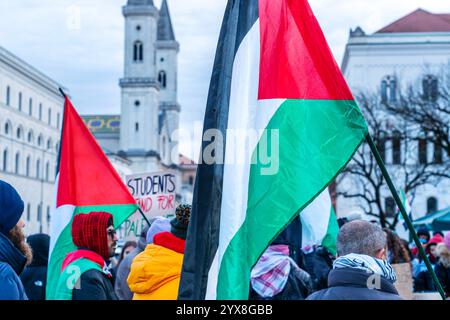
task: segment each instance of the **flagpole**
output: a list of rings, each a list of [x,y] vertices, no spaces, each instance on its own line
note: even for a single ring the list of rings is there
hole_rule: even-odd
[[[425,252],[414,228],[411,221],[408,216],[399,196],[382,159],[372,138],[370,134],[367,133],[366,140],[378,164],[387,183],[391,193],[404,219],[416,245],[419,251],[420,256],[424,259],[428,271],[432,277],[432,279],[441,296],[443,300],[446,300],[446,297],[442,287],[435,273]]]

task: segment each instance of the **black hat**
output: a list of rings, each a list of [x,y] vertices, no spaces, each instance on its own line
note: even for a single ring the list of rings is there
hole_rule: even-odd
[[[187,234],[187,230],[190,218],[191,206],[192,205],[186,204],[180,204],[176,209],[176,216],[170,221],[171,227],[171,233],[175,235],[175,236],[184,240],[186,240]]]

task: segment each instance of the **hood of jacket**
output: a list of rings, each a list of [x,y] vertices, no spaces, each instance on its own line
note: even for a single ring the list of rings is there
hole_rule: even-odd
[[[133,261],[128,279],[128,283],[131,291],[137,294],[151,294],[167,284],[175,281],[179,281],[181,275],[181,271],[183,259],[183,253],[172,249],[177,248],[182,243],[184,246],[184,241],[175,237],[169,233],[160,234],[159,241],[155,237],[155,243],[147,245],[144,251],[135,257]]]
[[[27,240],[28,244],[31,246],[33,254],[33,258],[32,262],[30,266],[32,267],[37,266],[47,266],[48,261],[50,238],[47,234],[36,234],[28,237]]]
[[[17,275],[21,274],[25,266],[26,262],[26,258],[13,244],[4,234],[0,233],[0,262],[6,263],[6,264],[10,265]]]

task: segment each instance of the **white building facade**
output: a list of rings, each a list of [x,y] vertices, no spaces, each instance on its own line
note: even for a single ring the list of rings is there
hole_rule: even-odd
[[[399,92],[411,87],[417,92],[423,91],[424,76],[430,79],[438,79],[442,77],[443,70],[450,68],[450,14],[435,14],[419,9],[400,19],[371,35],[366,35],[360,27],[351,30],[342,65],[342,71],[352,91],[356,95],[361,92],[370,94],[374,93],[379,95],[380,100],[386,100],[395,101]],[[450,184],[447,180],[443,180],[438,186],[427,185],[418,189],[412,205],[413,219],[418,218],[430,212],[450,206]],[[336,203],[338,217],[353,214],[363,214],[358,200],[338,197]],[[386,162],[388,166],[388,171],[395,175],[397,169],[393,158],[392,145],[387,144],[386,149]],[[410,157],[406,160],[412,165],[419,163],[419,154],[410,150],[405,150],[405,145],[400,145],[400,155]],[[429,143],[426,147],[428,161],[432,161],[434,151],[434,144]],[[346,179],[336,188],[347,188],[352,182]],[[391,196],[387,188],[382,196],[386,199]],[[443,151],[444,161],[448,160],[448,155]],[[374,217],[364,217],[370,220]]]
[[[43,232],[48,234],[50,222],[50,212],[54,204],[54,187],[63,111],[64,100],[58,90],[62,86],[0,46],[0,179],[9,183],[15,187],[24,200],[25,206],[23,217],[26,223],[26,234]]]

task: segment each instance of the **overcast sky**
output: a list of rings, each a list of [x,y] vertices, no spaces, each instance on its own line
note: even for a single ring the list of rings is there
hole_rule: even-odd
[[[0,0],[0,45],[59,82],[69,89],[75,106],[81,114],[118,114],[120,110],[120,89],[117,81],[123,75],[123,62],[124,20],[121,14],[121,7],[127,0]],[[168,0],[177,39],[180,43],[181,49],[179,56],[179,101],[182,107],[181,124],[183,128],[190,127],[193,121],[203,121],[203,115],[216,45],[224,11],[227,0]],[[311,5],[329,43],[337,61],[341,63],[350,28],[361,26],[366,33],[372,33],[393,21],[420,7],[426,10],[437,13],[450,13],[450,0],[310,0]],[[155,0],[155,4],[159,7],[161,0]]]

